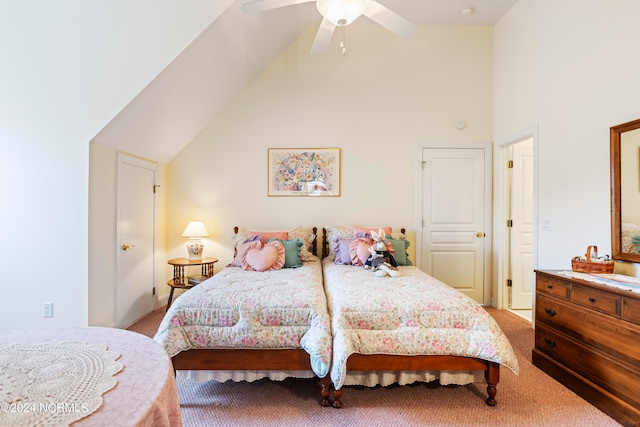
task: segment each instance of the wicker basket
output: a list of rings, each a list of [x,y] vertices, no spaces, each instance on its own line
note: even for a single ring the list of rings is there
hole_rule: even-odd
[[[599,273],[608,274],[613,272],[614,268],[614,261],[598,262],[591,262],[591,253],[593,248],[594,258],[597,258],[597,246],[588,246],[586,256],[586,260],[572,259],[572,270],[576,272],[593,273]]]

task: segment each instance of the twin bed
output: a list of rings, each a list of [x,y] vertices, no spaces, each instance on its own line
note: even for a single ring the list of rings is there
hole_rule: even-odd
[[[256,237],[259,232],[237,235],[235,266],[228,267],[178,298],[168,310],[154,339],[164,346],[172,360],[175,370],[187,370],[193,379],[236,380],[252,380],[263,378],[281,380],[287,377],[316,377],[320,379],[320,401],[323,406],[342,407],[342,389],[344,385],[384,385],[438,380],[443,384],[466,384],[479,381],[484,376],[487,386],[486,404],[494,406],[501,364],[518,373],[518,364],[510,344],[493,319],[480,304],[410,265],[398,266],[399,277],[376,277],[372,271],[341,261],[338,247],[339,233],[346,240],[351,230],[324,229],[319,257],[313,228],[313,236],[296,230],[280,241],[285,244],[292,241],[300,242],[299,259],[287,259],[297,267],[253,271],[241,262],[243,258],[255,267],[261,246],[266,248],[270,240],[268,234]],[[255,248],[250,254],[243,253],[243,245]],[[406,254],[397,252],[397,258],[404,260]]]

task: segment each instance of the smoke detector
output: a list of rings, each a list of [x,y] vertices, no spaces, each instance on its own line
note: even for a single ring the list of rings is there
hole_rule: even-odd
[[[460,13],[464,16],[468,16],[472,15],[475,11],[474,7],[470,5],[466,5],[468,6],[464,6],[460,11]]]

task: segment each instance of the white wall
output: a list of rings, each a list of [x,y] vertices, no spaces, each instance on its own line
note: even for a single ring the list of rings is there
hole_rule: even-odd
[[[3,276],[0,286],[4,303],[0,312],[0,329],[43,326],[88,325],[88,218],[89,140],[200,33],[229,3],[194,0],[176,2],[165,0],[90,2],[79,0],[25,0],[0,2],[0,51],[3,57],[0,72],[0,143],[3,165],[0,169],[0,266]],[[42,305],[44,301],[54,302],[53,318],[42,319]]]
[[[637,18],[640,14],[640,2],[633,0],[603,0],[593,1],[565,0],[520,0],[495,27],[494,138],[499,140],[535,124],[539,126],[539,218],[552,219],[552,231],[539,233],[538,268],[570,268],[570,258],[585,252],[588,245],[597,244],[601,253],[611,253],[610,226],[609,127],[640,117],[638,76],[640,72],[640,57],[633,49],[640,37],[640,28]]]
[[[492,27],[440,26],[421,27],[413,38],[401,39],[374,24],[355,24],[347,28],[347,56],[340,55],[337,38],[327,54],[316,56],[307,55],[317,28],[310,28],[242,90],[169,165],[167,256],[183,256],[185,240],[179,236],[189,219],[203,219],[211,236],[205,243],[205,255],[221,258],[220,267],[230,261],[232,226],[244,229],[259,227],[322,226],[339,223],[415,228],[415,151],[418,142],[490,141],[492,128]],[[267,151],[268,147],[340,147],[342,151],[342,197],[303,198],[267,197]],[[457,120],[466,120],[470,126],[461,131],[455,128]]]

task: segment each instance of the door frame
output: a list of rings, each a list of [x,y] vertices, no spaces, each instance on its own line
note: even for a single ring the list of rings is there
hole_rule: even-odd
[[[492,300],[491,274],[492,256],[491,258],[492,230],[492,180],[493,176],[492,167],[492,142],[420,142],[416,144],[415,160],[415,183],[416,181],[415,204],[416,255],[415,265],[422,270],[422,256],[423,228],[422,205],[424,191],[422,183],[422,153],[423,149],[482,149],[484,152],[484,163],[485,173],[484,184],[485,188],[484,213],[484,232],[485,234],[483,246],[484,257],[483,292],[483,301],[485,305]]]
[[[533,199],[532,260],[533,270],[537,269],[538,261],[538,212],[539,208],[538,191],[539,172],[538,157],[538,124],[524,129],[496,142],[494,154],[495,175],[494,227],[495,231],[494,246],[496,255],[494,261],[495,281],[493,286],[496,290],[493,295],[492,306],[501,309],[508,309],[508,290],[506,286],[509,270],[508,260],[509,256],[509,236],[506,225],[509,200],[509,172],[507,168],[500,165],[506,165],[509,156],[508,151],[511,146],[528,139],[532,139],[533,147]],[[533,313],[535,313],[535,292],[532,292],[532,303]],[[532,277],[532,283],[535,283],[535,277]]]
[[[121,231],[122,233],[121,214],[122,204],[120,198],[120,190],[122,183],[122,175],[120,171],[121,166],[125,164],[152,170],[154,174],[154,186],[159,188],[159,167],[157,163],[127,154],[122,152],[117,152],[117,158],[116,181],[116,229],[115,262],[116,268],[113,293],[114,297],[113,314],[114,324],[117,326],[120,320],[118,317],[119,302],[118,297],[120,266],[120,253],[122,242]],[[153,287],[155,290],[153,297],[153,308],[156,308],[158,300],[158,259],[157,261],[158,251],[157,245],[158,239],[158,204],[157,197],[153,197],[153,243],[152,241]]]

